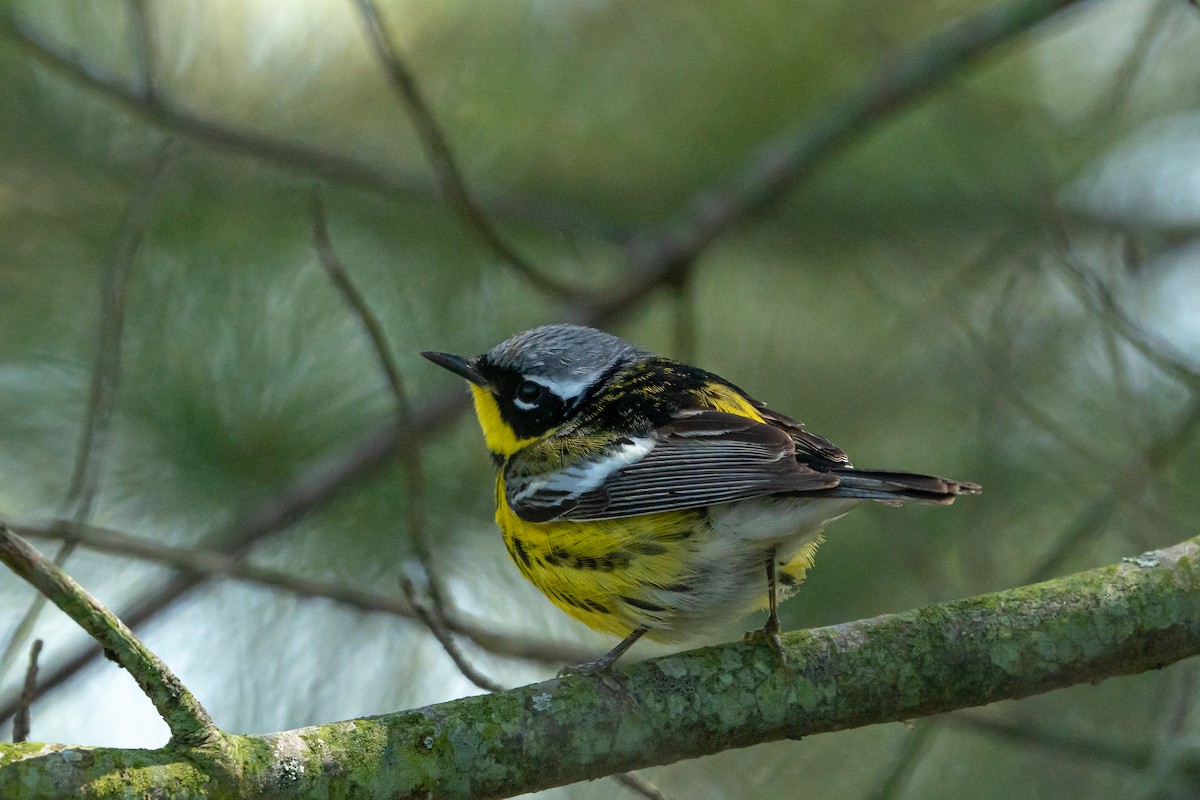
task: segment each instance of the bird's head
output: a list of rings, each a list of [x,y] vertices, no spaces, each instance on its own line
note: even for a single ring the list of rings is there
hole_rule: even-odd
[[[539,327],[516,335],[478,356],[467,357],[438,352],[423,352],[422,356],[470,381],[477,415],[489,449],[499,458],[504,458],[562,425],[577,413],[585,399],[597,392],[622,367],[648,354],[610,334],[591,328],[567,324],[556,324]]]

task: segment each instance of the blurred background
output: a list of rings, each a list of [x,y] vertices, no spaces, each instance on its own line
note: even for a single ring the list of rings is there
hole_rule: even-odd
[[[748,165],[769,141],[836,117],[852,95],[931,57],[927,42],[990,6],[977,2],[629,2],[383,2],[384,26],[487,222],[473,225],[437,185],[414,117],[380,60],[363,13],[351,0],[85,3],[41,0],[0,5],[0,514],[128,620],[230,732],[265,732],[418,706],[478,692],[408,609],[442,598],[466,660],[504,686],[545,679],[574,656],[598,655],[614,643],[565,617],[516,573],[492,521],[492,469],[460,381],[417,356],[425,348],[473,354],[538,323],[587,318],[642,346],[716,371],[844,448],[858,466],[930,472],[983,483],[986,493],[945,508],[865,508],[834,524],[805,587],[782,608],[786,629],[829,624],[1001,589],[1105,564],[1196,535],[1200,504],[1200,10],[1180,0],[1080,2],[966,67],[951,64],[934,92],[869,117],[747,219],[716,227],[679,269],[664,270],[654,251],[709,191],[709,209],[740,200]],[[1197,665],[1190,661],[1151,673],[934,718],[759,746],[641,773],[674,797],[985,798],[1177,798],[1197,796]],[[0,701],[10,717],[33,637],[43,639],[42,679],[54,687],[31,707],[33,740],[161,747],[167,729],[124,671],[90,653],[85,635],[14,576],[0,574]],[[360,314],[324,268],[313,234],[324,228],[334,258],[377,322],[412,407],[402,416]],[[636,796],[610,780],[545,792],[556,799]],[[698,635],[695,645],[734,639],[763,621],[753,616]],[[639,643],[635,658],[668,651]]]

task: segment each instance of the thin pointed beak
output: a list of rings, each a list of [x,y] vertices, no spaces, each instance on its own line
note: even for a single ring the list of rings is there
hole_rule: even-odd
[[[483,388],[490,388],[490,383],[475,367],[477,359],[473,357],[466,357],[440,352],[422,352],[421,355],[436,364],[450,371]]]

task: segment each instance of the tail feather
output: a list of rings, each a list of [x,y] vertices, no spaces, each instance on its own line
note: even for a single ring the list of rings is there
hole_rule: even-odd
[[[982,488],[976,484],[933,476],[910,473],[880,470],[841,469],[832,471],[840,480],[839,486],[819,492],[825,496],[867,499],[896,504],[905,500],[944,505],[952,503],[957,496],[979,494]]]

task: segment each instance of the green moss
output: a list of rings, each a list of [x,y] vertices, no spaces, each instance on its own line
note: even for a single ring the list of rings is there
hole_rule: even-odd
[[[96,778],[82,788],[83,792],[99,797],[159,797],[204,798],[220,797],[222,793],[209,791],[213,783],[212,778],[192,765],[182,761],[167,764],[156,764],[134,767],[114,769]]]
[[[621,667],[608,677],[579,676],[385,716],[331,724],[263,737],[220,737],[195,750],[127,751],[23,744],[0,746],[0,787],[6,800],[56,795],[42,787],[85,789],[100,797],[137,793],[221,798],[255,794],[344,798],[363,795],[464,797],[518,793],[759,742],[920,715],[1036,693],[1099,678],[1149,669],[1200,652],[1200,590],[1192,560],[1174,570],[1171,551],[1164,551],[1156,566],[1107,568],[1015,590],[874,619],[789,634],[783,640],[790,664],[782,670],[774,653],[760,642],[741,642]]]
[[[35,755],[47,748],[52,746],[37,742],[22,742],[20,743],[0,743],[0,768],[28,757]]]

